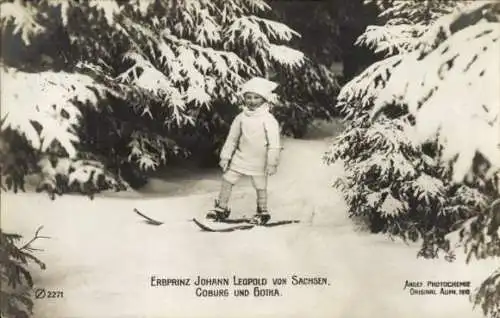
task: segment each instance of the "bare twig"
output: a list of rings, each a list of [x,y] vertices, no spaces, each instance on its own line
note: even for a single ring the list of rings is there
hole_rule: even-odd
[[[51,237],[44,236],[40,236],[39,234],[43,227],[44,226],[39,226],[41,227],[38,227],[33,238],[20,248],[20,250],[35,251],[43,251],[40,249],[36,249],[32,247],[31,246],[32,243],[38,239],[48,239]]]

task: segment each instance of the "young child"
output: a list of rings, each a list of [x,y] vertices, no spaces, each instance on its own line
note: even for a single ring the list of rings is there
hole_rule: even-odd
[[[230,211],[228,204],[233,186],[243,176],[249,176],[256,191],[257,197],[257,211],[252,219],[252,223],[263,224],[269,221],[270,215],[267,206],[267,177],[276,173],[281,149],[280,142],[280,131],[278,122],[269,111],[269,101],[273,99],[273,90],[277,87],[276,83],[260,77],[255,77],[242,85],[241,89],[244,99],[244,109],[234,120],[220,155],[220,166],[224,173],[218,200],[216,200],[214,209],[207,214],[207,218],[218,220],[228,218]]]

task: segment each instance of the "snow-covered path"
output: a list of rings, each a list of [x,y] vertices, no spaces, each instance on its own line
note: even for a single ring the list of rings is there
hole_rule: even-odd
[[[39,225],[44,225],[43,234],[52,238],[37,242],[36,246],[45,249],[37,255],[48,264],[45,271],[35,271],[35,283],[37,287],[64,292],[64,298],[35,300],[35,317],[335,317],[343,318],[394,317],[482,317],[477,309],[474,313],[466,296],[412,296],[403,288],[406,281],[452,280],[471,281],[475,287],[495,266],[490,261],[467,266],[461,260],[454,263],[416,259],[416,246],[409,247],[400,242],[394,242],[383,236],[359,232],[346,217],[346,208],[339,194],[327,186],[333,177],[342,172],[340,168],[326,167],[321,164],[321,154],[326,145],[325,140],[287,140],[279,173],[271,180],[270,203],[275,219],[295,218],[303,220],[301,224],[270,229],[262,228],[230,233],[207,233],[199,231],[189,220],[203,215],[211,204],[218,187],[217,175],[175,184],[155,179],[148,188],[149,194],[100,196],[92,201],[84,197],[64,196],[52,202],[45,196],[31,193],[18,195],[2,194],[2,228],[6,231],[20,232],[28,239]],[[195,287],[151,287],[152,275],[167,278],[226,277],[264,277],[270,281],[275,277],[288,277],[288,285],[279,288],[280,297],[254,297],[250,287],[250,297],[197,297]],[[248,181],[234,189],[233,208],[235,214],[251,214],[254,209],[254,194]],[[329,286],[291,286],[291,275],[327,277]],[[157,227],[145,224],[131,211],[135,207],[165,224]],[[167,188],[175,192],[175,197],[161,192]]]

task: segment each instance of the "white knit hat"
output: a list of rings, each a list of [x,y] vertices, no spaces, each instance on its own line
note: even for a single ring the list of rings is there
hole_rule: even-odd
[[[261,77],[254,77],[242,85],[240,92],[242,94],[249,93],[253,93],[257,94],[261,96],[268,101],[273,101],[277,98],[273,91],[279,85],[274,82]]]

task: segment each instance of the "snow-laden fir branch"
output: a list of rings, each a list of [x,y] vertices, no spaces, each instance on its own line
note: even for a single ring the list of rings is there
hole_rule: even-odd
[[[1,104],[2,130],[9,128],[16,131],[27,139],[33,148],[45,152],[56,142],[63,147],[69,157],[75,157],[77,153],[75,145],[78,141],[75,129],[79,124],[81,117],[81,112],[75,104],[77,102],[96,106],[100,98],[104,98],[105,94],[113,92],[98,83],[88,76],[61,72],[24,73],[10,68],[1,68],[2,85]],[[30,92],[29,94],[20,92]]]

